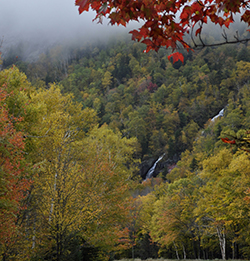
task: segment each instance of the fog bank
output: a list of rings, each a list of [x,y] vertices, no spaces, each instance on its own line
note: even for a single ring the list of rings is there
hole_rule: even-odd
[[[104,40],[115,34],[125,33],[129,31],[132,27],[125,28],[121,26],[113,26],[109,25],[107,20],[103,20],[103,24],[98,24],[97,21],[92,21],[95,16],[94,11],[85,12],[80,15],[78,13],[78,9],[75,5],[73,0],[44,0],[40,1],[36,0],[0,0],[0,39],[3,39],[2,50],[3,51],[22,42],[22,44],[29,48],[31,52],[36,50],[40,52],[58,43],[73,42],[81,42],[95,40]],[[133,23],[133,27],[137,25],[137,23]]]

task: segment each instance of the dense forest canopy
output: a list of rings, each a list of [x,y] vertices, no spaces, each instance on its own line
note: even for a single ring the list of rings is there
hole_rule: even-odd
[[[250,88],[249,83],[250,59],[250,47],[246,44],[204,48],[195,52],[183,52],[184,62],[171,62],[168,58],[172,51],[167,49],[143,53],[144,45],[117,36],[104,43],[91,43],[76,47],[59,45],[44,52],[33,62],[22,60],[21,49],[10,48],[3,53],[0,75],[0,154],[0,209],[0,252],[3,260],[110,260],[135,257],[145,259],[150,257],[208,259],[220,258],[249,259],[250,178],[249,155],[239,141],[249,139]],[[144,180],[147,172],[161,155],[152,179]],[[220,139],[233,137],[236,142],[230,145]],[[217,39],[211,34],[205,37],[212,41]]]

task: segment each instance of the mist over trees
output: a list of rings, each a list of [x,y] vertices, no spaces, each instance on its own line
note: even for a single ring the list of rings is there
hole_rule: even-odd
[[[241,38],[240,37],[237,30],[231,39],[230,39],[225,29],[230,27],[230,25],[235,23],[235,17],[240,16],[240,21],[246,23],[249,28],[250,21],[249,1],[233,1],[223,0],[214,2],[209,0],[193,1],[182,0],[164,1],[152,1],[148,2],[147,0],[127,2],[117,0],[115,1],[75,0],[75,4],[78,8],[79,14],[83,13],[84,11],[88,12],[90,8],[96,12],[95,19],[100,22],[107,17],[112,25],[121,25],[125,26],[131,21],[141,21],[140,28],[136,29],[130,31],[133,40],[146,44],[146,52],[153,50],[157,51],[162,47],[172,49],[172,54],[167,57],[175,62],[179,60],[183,62],[184,58],[182,53],[177,50],[182,48],[188,51],[199,48],[218,46],[226,44],[245,43],[250,40],[250,36]],[[206,43],[203,38],[204,26],[209,22],[224,29],[222,35],[224,41],[220,42]],[[189,35],[191,41],[187,41],[185,36]]]
[[[33,61],[37,60],[40,54],[43,53],[59,44],[74,46],[80,46],[85,43],[90,43],[98,41],[104,42],[108,40],[110,36],[130,31],[130,24],[127,28],[109,25],[107,19],[103,21],[103,25],[92,21],[94,13],[91,11],[83,16],[79,15],[76,7],[69,1],[51,0],[38,1],[26,0],[24,4],[17,0],[9,1],[3,0],[1,4],[0,15],[0,49],[3,57],[7,53],[15,50],[15,56],[20,56],[21,60]],[[132,23],[135,28],[137,23]]]
[[[20,140],[26,146],[22,150],[22,165],[16,165],[18,178],[24,183],[17,182],[12,192],[24,194],[14,211],[10,204],[5,205],[5,211],[18,213],[13,220],[13,225],[1,227],[1,254],[5,260],[11,260],[12,256],[21,260],[33,259],[64,260],[101,260],[135,256],[142,259],[159,256],[167,258],[248,258],[248,226],[249,204],[248,200],[249,180],[248,170],[249,162],[248,154],[222,142],[221,138],[229,137],[247,138],[249,105],[248,98],[250,51],[247,45],[228,46],[204,49],[195,53],[183,53],[185,61],[172,64],[167,57],[171,51],[161,49],[157,52],[143,53],[144,46],[124,39],[111,38],[106,43],[86,44],[80,47],[57,46],[40,55],[38,59],[32,62],[22,61],[19,57],[12,61],[7,54],[2,61],[1,82],[3,98],[9,118],[21,117],[20,122],[13,121],[13,128],[21,133]],[[164,154],[163,158],[157,165],[153,178],[143,182],[148,167]],[[11,174],[6,173],[1,188],[3,192]],[[9,163],[16,161],[13,154],[3,154]],[[224,107],[224,116],[210,121]],[[5,236],[14,225],[16,233]],[[11,194],[6,194],[1,203],[9,199]],[[0,217],[6,223],[7,214]],[[8,130],[5,135],[13,131]]]
[[[61,40],[59,44],[52,37],[50,42],[45,39],[36,45],[17,40],[12,44],[2,45],[0,81],[0,253],[2,260],[55,260],[60,261],[69,260],[116,260],[124,258],[208,259],[250,259],[249,221],[250,213],[249,133],[250,89],[249,82],[250,60],[250,49],[247,43],[204,48],[194,52],[181,50],[184,60],[175,62],[168,58],[173,50],[161,48],[156,51],[143,52],[146,45],[129,40],[127,34],[118,34],[96,41],[90,37],[79,42],[73,37],[68,41]],[[207,43],[219,41],[220,32],[210,30],[203,30]],[[238,27],[239,38],[246,37],[245,25]],[[146,173],[159,160],[151,178],[146,179]],[[9,25],[9,31],[16,24]],[[228,33],[236,31],[232,27]]]

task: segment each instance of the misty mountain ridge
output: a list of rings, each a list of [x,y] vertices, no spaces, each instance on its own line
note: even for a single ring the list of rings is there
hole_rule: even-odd
[[[0,16],[0,40],[3,40],[0,50],[3,54],[3,58],[10,51],[16,50],[15,55],[20,57],[20,59],[31,62],[35,61],[41,53],[44,53],[58,45],[80,46],[86,43],[105,42],[111,37],[115,37],[116,35],[127,34],[129,39],[131,37],[128,32],[139,27],[140,23],[136,22],[132,22],[125,27],[121,26],[110,26],[108,20],[104,19],[102,24],[98,24],[97,21],[93,21],[95,13],[91,11],[78,15],[78,10],[73,1],[47,0],[37,2],[30,0],[25,1],[25,6],[19,0],[10,1],[4,0],[1,5]],[[244,30],[246,29],[243,23],[239,21],[239,19],[236,15],[234,24],[229,27],[232,29],[221,28],[218,26],[211,27],[210,23],[204,26],[202,39],[209,43],[213,41],[219,42],[223,39],[222,34],[224,29],[229,39],[234,39],[237,30],[242,38],[249,34]],[[194,41],[200,42],[197,36]],[[190,45],[194,44],[190,40]]]
[[[227,257],[249,259],[249,196],[250,177],[249,172],[249,148],[242,147],[242,141],[249,145],[250,111],[250,48],[247,43],[205,48],[191,52],[182,52],[185,60],[174,63],[167,57],[173,51],[162,48],[157,52],[143,53],[145,45],[131,41],[129,35],[121,33],[96,41],[89,39],[53,42],[47,47],[47,38],[37,44],[24,42],[8,46],[4,54],[0,80],[8,92],[13,91],[13,96],[2,98],[1,102],[8,104],[9,112],[24,118],[18,126],[23,132],[26,153],[20,152],[27,160],[28,173],[33,182],[29,204],[22,214],[23,223],[16,229],[20,235],[8,250],[12,257],[29,253],[31,258],[17,260],[52,260],[60,244],[63,260],[76,261],[81,260],[98,261],[109,260],[101,254],[107,254],[111,260],[134,256],[143,259],[160,257],[171,259],[176,258],[176,252],[194,259],[202,256],[207,260],[221,257],[218,228],[225,236]],[[117,225],[121,226],[122,232],[126,227],[128,242],[133,242],[125,248],[116,249],[124,235],[117,231]],[[204,34],[209,42],[217,38],[210,34]],[[69,220],[71,225],[66,229],[58,230],[58,223],[67,228]],[[62,238],[56,241],[59,230]],[[148,172],[151,177],[143,182]],[[1,153],[10,146],[2,147]],[[59,223],[53,222],[58,216]],[[238,34],[244,36],[244,30]],[[5,219],[8,225],[10,219]]]

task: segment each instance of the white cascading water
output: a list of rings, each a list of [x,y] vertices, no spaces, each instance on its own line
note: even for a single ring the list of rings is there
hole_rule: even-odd
[[[223,117],[224,115],[224,107],[218,114],[211,119],[211,121],[213,121],[217,118],[219,117]]]
[[[149,178],[151,178],[155,170],[157,163],[164,157],[165,153],[163,155],[158,158],[158,159],[154,164],[149,170],[146,175],[146,179],[145,180],[147,180]]]
[[[154,164],[149,170],[146,175],[145,181],[146,180],[152,177],[153,174],[155,170],[157,163],[164,157],[165,153],[161,156],[160,156]],[[217,118],[219,117],[223,117],[224,115],[224,109],[225,111],[224,107],[218,114],[211,119],[211,121],[213,121]]]

